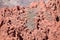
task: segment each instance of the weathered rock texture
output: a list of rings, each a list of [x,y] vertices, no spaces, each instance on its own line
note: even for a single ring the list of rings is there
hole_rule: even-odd
[[[18,5],[13,7],[9,6],[11,7],[6,7],[0,8],[0,40],[60,40],[60,0],[46,0],[48,1],[44,0],[39,0],[38,2],[34,1],[35,2],[30,3],[30,5],[23,7],[20,5]]]

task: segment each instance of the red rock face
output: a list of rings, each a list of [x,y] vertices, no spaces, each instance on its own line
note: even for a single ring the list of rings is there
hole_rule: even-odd
[[[44,0],[45,1],[41,0],[38,2],[33,2],[27,7],[16,6],[14,7],[6,7],[0,8],[0,40],[60,40],[60,0],[48,0],[48,2],[44,2],[46,1]]]

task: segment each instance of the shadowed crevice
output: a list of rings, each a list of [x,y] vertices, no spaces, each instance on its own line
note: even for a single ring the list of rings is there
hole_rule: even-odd
[[[0,28],[3,26],[4,22],[3,19],[0,25]]]
[[[59,17],[57,15],[56,20],[58,23],[59,21]]]

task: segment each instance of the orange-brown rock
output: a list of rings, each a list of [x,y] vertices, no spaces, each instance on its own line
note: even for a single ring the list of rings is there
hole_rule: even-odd
[[[26,7],[24,7],[20,5],[12,7],[4,7],[0,8],[0,40],[60,40],[60,0],[47,0],[47,4],[45,0],[40,0],[39,2],[35,2],[29,3],[31,4]]]

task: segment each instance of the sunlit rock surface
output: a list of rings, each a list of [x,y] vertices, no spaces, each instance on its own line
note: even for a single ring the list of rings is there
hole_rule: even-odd
[[[60,0],[0,0],[0,40],[60,40]]]

